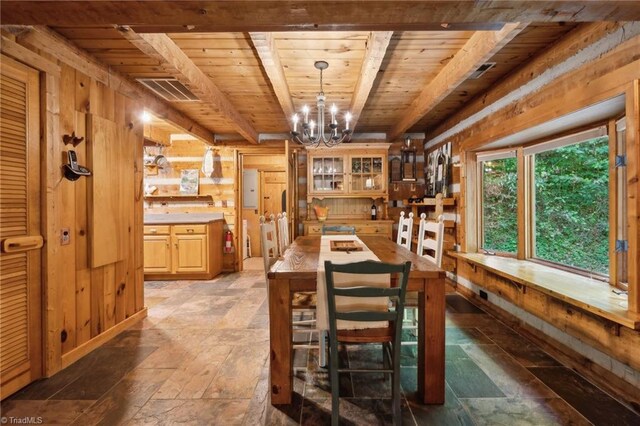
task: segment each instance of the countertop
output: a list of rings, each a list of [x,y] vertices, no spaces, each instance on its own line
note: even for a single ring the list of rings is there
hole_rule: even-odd
[[[224,215],[221,213],[195,213],[191,214],[185,213],[181,214],[175,213],[177,214],[144,214],[144,224],[153,224],[157,225],[164,224],[177,224],[200,223],[207,223],[220,220],[220,221],[224,220]]]

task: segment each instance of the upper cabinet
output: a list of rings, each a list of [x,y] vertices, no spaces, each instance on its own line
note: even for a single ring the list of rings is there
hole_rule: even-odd
[[[331,148],[308,148],[308,195],[315,198],[336,197],[350,197],[387,198],[387,160],[389,144],[384,143],[367,144],[348,143]]]

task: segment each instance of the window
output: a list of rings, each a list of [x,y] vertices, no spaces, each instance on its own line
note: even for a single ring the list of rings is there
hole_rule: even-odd
[[[610,253],[612,239],[616,234],[616,229],[610,230],[610,219],[610,189],[625,185],[610,185],[610,180],[615,177],[610,168],[609,138],[606,125],[524,147],[518,150],[477,153],[478,195],[478,250],[509,254],[550,263],[594,276],[607,277],[610,273],[610,260],[616,253]],[[520,218],[524,235],[518,235]],[[518,170],[518,164],[524,165],[525,170]],[[523,182],[518,182],[518,176],[524,177]],[[614,272],[612,277],[618,277]]]
[[[609,244],[608,188],[609,182],[608,165],[608,136],[600,136],[535,154],[533,161],[533,177],[535,185],[534,208],[534,253],[537,258],[600,274],[607,275],[609,266],[608,248]]]
[[[481,232],[481,248],[488,251],[512,253],[517,252],[517,174],[516,159],[513,152],[509,154],[498,154],[490,156],[479,157],[479,162],[481,173],[481,186],[482,204],[481,219],[482,223]]]

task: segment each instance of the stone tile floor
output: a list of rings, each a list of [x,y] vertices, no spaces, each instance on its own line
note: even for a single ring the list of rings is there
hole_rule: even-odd
[[[109,425],[165,424],[224,425],[279,425],[292,424],[323,425],[329,423],[331,406],[327,371],[317,366],[317,349],[295,349],[294,404],[284,407],[271,407],[268,396],[268,316],[264,275],[260,270],[224,275],[212,281],[160,281],[145,283],[148,318],[51,378],[34,383],[1,403],[2,415],[8,423],[27,417],[42,424]],[[424,406],[415,402],[416,379],[415,346],[402,346],[403,424],[464,425],[514,425],[583,424],[640,425],[640,417],[573,371],[563,366],[535,345],[458,295],[450,293],[447,297],[446,402],[443,406]],[[367,425],[391,423],[389,379],[381,375],[344,374],[341,378],[341,423]],[[380,347],[349,347],[341,351],[341,362],[364,366],[382,358]],[[316,339],[315,334],[303,331],[295,337],[300,342]]]

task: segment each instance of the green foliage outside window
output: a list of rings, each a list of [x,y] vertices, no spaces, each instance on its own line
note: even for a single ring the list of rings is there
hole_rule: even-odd
[[[515,157],[482,162],[483,182],[483,242],[482,247],[487,250],[513,253],[517,252],[517,163]]]
[[[604,136],[580,143],[540,153],[535,156],[535,213],[536,217],[535,230],[535,253],[538,258],[608,275],[609,262],[608,253],[609,215],[608,194],[608,137]]]

